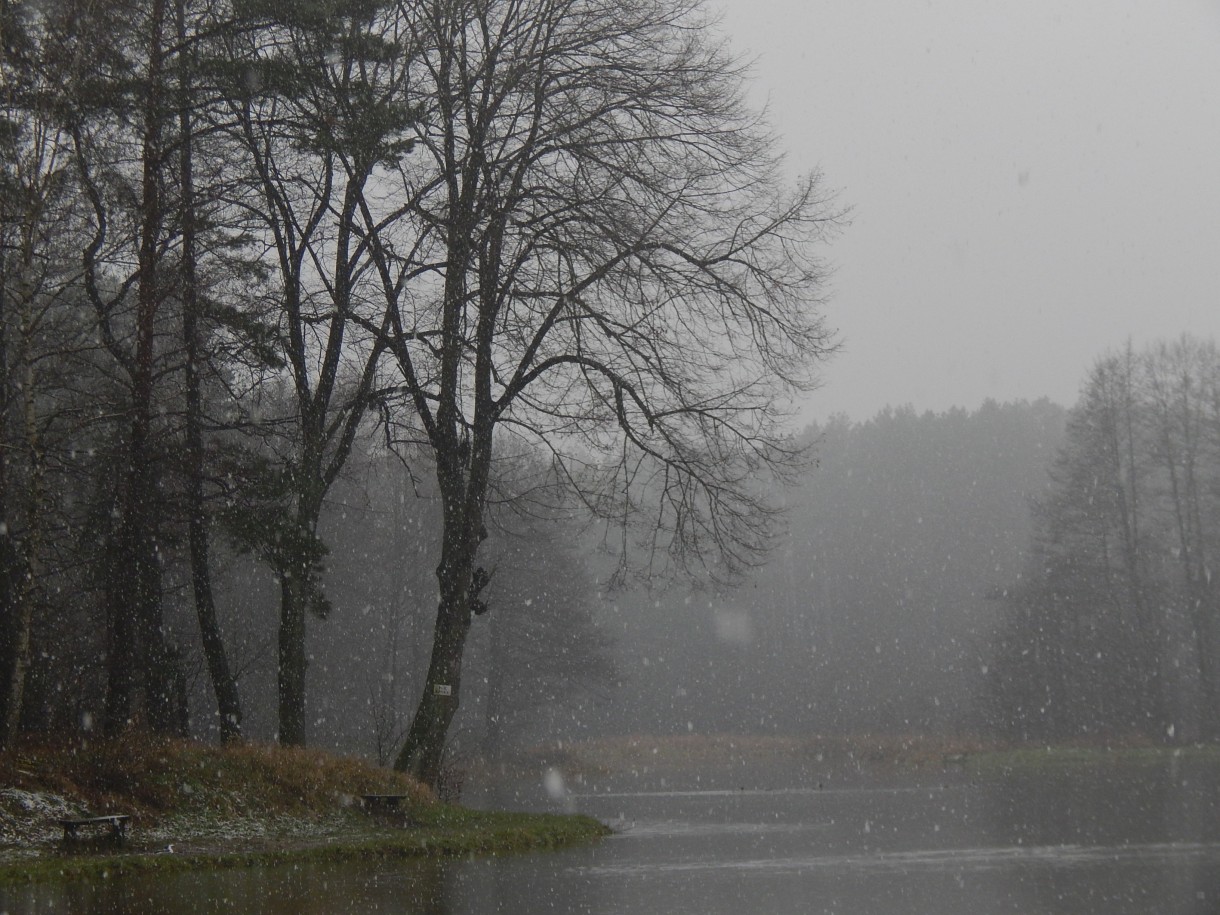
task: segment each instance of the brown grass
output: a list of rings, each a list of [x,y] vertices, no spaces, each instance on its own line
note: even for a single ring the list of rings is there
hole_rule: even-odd
[[[291,862],[365,860],[522,851],[593,841],[607,833],[605,827],[589,818],[476,812],[438,802],[434,795],[408,776],[358,760],[311,750],[252,744],[224,747],[131,734],[117,739],[71,743],[27,742],[0,755],[0,884],[38,880],[60,880],[72,875],[101,877],[127,871],[250,866]],[[58,819],[84,811],[133,813],[130,840],[119,849],[106,837],[87,837],[63,844]],[[393,814],[368,815],[353,803],[360,794],[403,794],[407,801]]]
[[[427,807],[437,801],[430,791],[406,775],[378,767],[361,760],[335,756],[318,751],[257,744],[218,746],[132,734],[111,739],[65,743],[31,742],[0,754],[0,784],[32,791],[52,792],[74,800],[93,811],[121,810],[144,814],[154,821],[159,814],[205,812],[218,816],[283,814],[306,815],[313,811],[332,809],[342,800],[369,793],[396,793],[410,796],[409,806]]]
[[[1057,743],[1052,754],[1044,744],[1016,745],[968,736],[942,736],[861,733],[852,735],[766,736],[759,735],[699,734],[611,737],[535,748],[521,753],[515,762],[522,772],[552,765],[570,775],[593,777],[621,774],[686,775],[760,772],[771,766],[803,772],[813,777],[868,773],[883,775],[935,771],[950,767],[1002,765],[1025,759],[1066,761],[1135,758],[1141,753],[1153,757],[1172,750],[1136,736],[1119,735],[1093,736]]]
[[[629,772],[636,770],[690,772],[771,764],[796,764],[828,769],[913,771],[941,767],[948,761],[992,749],[991,745],[976,739],[893,735],[812,736],[798,737],[712,734],[683,735],[614,737],[540,748],[527,752],[525,762],[555,766],[569,772],[590,775]]]

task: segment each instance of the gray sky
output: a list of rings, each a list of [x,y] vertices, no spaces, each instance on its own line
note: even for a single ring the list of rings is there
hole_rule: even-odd
[[[1187,333],[1220,338],[1220,0],[712,0],[737,51],[756,56],[755,85],[782,137],[794,173],[818,167],[853,212],[851,225],[828,253],[837,268],[828,316],[843,338],[846,350],[826,367],[824,386],[811,399],[810,419],[840,411],[864,420],[887,404],[912,404],[920,410],[1044,396],[1070,406],[1088,365],[1108,348]]]

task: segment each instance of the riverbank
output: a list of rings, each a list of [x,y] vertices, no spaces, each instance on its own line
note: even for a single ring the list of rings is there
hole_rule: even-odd
[[[966,737],[873,735],[788,737],[778,735],[681,735],[616,737],[539,747],[520,753],[501,764],[492,777],[528,777],[553,768],[569,783],[629,780],[653,787],[677,784],[707,788],[823,786],[851,784],[919,775],[936,776],[944,773],[971,778],[987,778],[1011,773],[1047,771],[1076,768],[1162,766],[1188,761],[1220,768],[1220,745],[1153,745],[1137,739],[1094,740],[1049,746],[1012,744]]]
[[[29,744],[0,755],[0,884],[78,876],[107,876],[126,872],[263,865],[302,861],[339,861],[505,853],[586,843],[608,833],[606,827],[591,818],[474,811],[440,802],[429,790],[402,774],[361,761],[309,750],[250,744],[230,747],[131,736],[112,740],[57,744]],[[129,837],[120,847],[104,835],[65,842],[59,819],[114,813],[131,815]],[[374,815],[363,810],[359,798],[371,794],[402,795],[398,811]]]

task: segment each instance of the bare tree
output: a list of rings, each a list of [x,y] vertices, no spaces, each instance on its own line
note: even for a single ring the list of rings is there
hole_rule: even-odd
[[[305,741],[306,622],[309,609],[322,616],[327,606],[318,581],[323,549],[316,532],[325,495],[343,468],[366,410],[371,407],[383,339],[354,339],[361,314],[371,240],[357,232],[360,213],[371,213],[379,174],[410,148],[402,133],[412,116],[404,80],[403,52],[393,14],[379,5],[330,0],[321,4],[249,3],[251,15],[230,46],[232,136],[245,159],[250,178],[245,194],[235,195],[233,205],[261,221],[261,233],[278,279],[279,338],[293,393],[278,456],[288,503],[279,524],[263,517],[252,528],[262,541],[259,552],[272,566],[281,584],[278,677],[280,742],[299,745]]]
[[[205,332],[206,306],[199,275],[200,237],[195,169],[196,137],[193,104],[196,49],[188,28],[187,0],[174,0],[174,18],[177,53],[178,184],[181,227],[181,251],[179,281],[182,306],[183,390],[184,496],[188,532],[190,577],[203,652],[216,701],[221,741],[240,740],[242,714],[240,696],[221,631],[212,584],[211,555],[211,531],[205,497],[205,463],[203,385],[206,366]]]
[[[167,428],[158,411],[166,368],[165,327],[171,311],[169,252],[173,234],[168,197],[167,6],[158,0],[147,7],[133,8],[114,2],[47,7],[46,28],[56,41],[61,68],[54,74],[66,88],[54,111],[59,126],[72,141],[74,182],[89,214],[71,238],[80,253],[81,286],[93,308],[96,333],[121,391],[110,407],[108,496],[112,499],[110,520],[99,534],[109,551],[96,575],[104,582],[107,638],[106,725],[116,729],[143,715],[154,730],[174,729],[172,652],[165,640],[162,603],[161,438]]]
[[[57,178],[62,201],[47,217],[61,220],[59,245],[75,248],[77,263],[53,312],[60,326],[75,320],[86,345],[77,345],[72,366],[59,359],[63,372],[76,374],[72,452],[104,451],[85,485],[98,506],[69,566],[88,567],[87,579],[102,586],[105,604],[107,725],[117,728],[139,719],[160,730],[182,730],[177,649],[165,641],[163,573],[172,565],[179,527],[188,527],[200,626],[223,721],[235,724],[241,713],[208,589],[202,400],[205,388],[229,387],[241,333],[225,333],[225,313],[237,310],[218,302],[216,275],[233,265],[232,227],[211,225],[213,187],[199,195],[195,177],[197,110],[216,105],[214,86],[200,92],[193,66],[205,25],[214,25],[205,4],[159,2],[144,6],[111,0],[95,4],[25,5],[24,18],[36,24],[41,56],[28,71],[43,84],[26,95],[57,134],[72,167]],[[188,491],[181,506],[173,502],[178,483]]]
[[[80,347],[86,328],[74,314],[80,292],[67,238],[79,224],[79,207],[75,205],[71,144],[59,114],[67,102],[65,82],[70,83],[79,63],[56,40],[49,17],[19,5],[3,12],[3,68],[0,72],[0,274],[0,730],[0,745],[8,745],[17,734],[32,655],[35,604],[46,599],[41,589],[46,540],[62,523],[53,505],[62,495],[62,479],[55,479],[68,427],[66,361],[69,351]]]
[[[1023,669],[1025,682],[1010,678],[1006,705],[1038,709],[1042,721],[1029,720],[1023,727],[1030,736],[1052,732],[1062,737],[1085,730],[1142,731],[1158,739],[1189,740],[1214,736],[1220,729],[1215,712],[1220,691],[1216,659],[1219,600],[1214,573],[1220,541],[1220,410],[1220,360],[1213,342],[1184,337],[1136,352],[1130,347],[1100,359],[1086,378],[1081,399],[1069,418],[1066,443],[1053,465],[1051,489],[1035,513],[1036,559],[1012,601],[1008,632],[1015,637],[998,666]],[[1029,701],[1031,688],[1042,701]]]
[[[513,451],[540,449],[552,456],[545,475],[533,481],[535,493],[574,494],[605,530],[622,570],[658,574],[684,568],[727,579],[756,562],[766,547],[775,510],[754,483],[758,474],[785,474],[802,465],[802,452],[785,438],[783,423],[791,396],[815,385],[814,366],[834,345],[817,312],[824,274],[812,247],[837,226],[840,217],[815,174],[785,189],[772,137],[743,99],[743,69],[719,42],[698,0],[438,0],[400,5],[415,50],[411,83],[426,103],[419,120],[416,156],[404,164],[402,196],[413,207],[416,235],[381,234],[373,241],[391,318],[385,340],[401,372],[404,408],[434,458],[443,519],[436,629],[426,687],[396,766],[436,785],[447,732],[459,702],[463,652],[482,577],[477,570],[499,439]],[[406,260],[419,266],[411,283],[401,281]]]
[[[1220,598],[1214,578],[1215,558],[1220,547],[1220,520],[1214,499],[1220,491],[1220,453],[1217,449],[1215,414],[1217,377],[1220,372],[1220,356],[1214,343],[1184,336],[1175,341],[1151,347],[1142,360],[1146,406],[1150,463],[1159,477],[1163,516],[1169,521],[1161,532],[1162,554],[1176,570],[1166,568],[1161,602],[1165,612],[1180,615],[1176,628],[1192,642],[1192,665],[1197,675],[1200,700],[1197,714],[1183,718],[1184,738],[1199,736],[1213,738],[1220,734],[1220,719],[1214,711],[1220,696],[1220,667],[1216,660]]]

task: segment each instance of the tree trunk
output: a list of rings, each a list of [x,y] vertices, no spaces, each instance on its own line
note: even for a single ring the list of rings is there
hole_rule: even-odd
[[[35,558],[40,549],[43,521],[41,507],[44,462],[40,451],[36,401],[37,383],[33,355],[33,289],[30,279],[34,256],[33,226],[28,220],[22,230],[21,276],[15,300],[9,301],[6,290],[0,288],[0,308],[17,302],[19,329],[16,353],[10,353],[5,314],[0,311],[0,433],[6,446],[4,459],[0,461],[0,516],[6,527],[0,534],[0,696],[0,747],[12,745],[19,731],[32,636],[33,580]],[[18,497],[10,471],[20,455],[24,457],[26,476]],[[14,387],[20,394],[20,433],[11,412],[16,405],[13,396]],[[24,530],[20,530],[19,518],[24,518]],[[12,356],[17,365],[9,364]]]
[[[473,550],[445,548],[450,557],[444,557],[437,573],[441,591],[431,658],[422,696],[404,746],[395,763],[395,769],[406,772],[433,789],[439,785],[447,734],[460,703],[461,664],[471,621],[468,593],[473,569]]]
[[[281,586],[281,603],[278,636],[278,743],[288,746],[303,746],[306,742],[306,677],[308,664],[305,646],[308,609],[319,585],[313,579],[315,558],[312,553],[325,487],[318,471],[320,447],[311,447],[308,437],[299,464],[304,482],[299,480],[294,530],[281,545],[277,571]],[[311,468],[315,473],[306,475]]]
[[[10,529],[4,532],[7,610],[10,614],[5,646],[9,653],[5,657],[7,675],[4,699],[4,716],[0,724],[0,745],[11,745],[18,733],[27,674],[30,664],[34,595],[34,580],[45,528],[42,506],[45,464],[42,453],[38,428],[36,399],[37,381],[32,354],[33,319],[31,298],[23,301],[20,350],[22,415],[22,444],[26,453],[27,476],[24,495],[25,507],[24,535],[19,545],[15,540],[12,515],[5,513]]]
[[[125,728],[132,719],[137,665],[135,583],[119,570],[124,566],[124,554],[131,552],[126,525],[122,525],[112,536],[107,562],[109,569],[106,593],[108,648],[107,655],[107,678],[105,695],[103,728],[111,734]]]
[[[470,627],[468,612],[464,607],[455,607],[443,600],[438,609],[437,630],[424,690],[404,746],[395,763],[395,768],[410,774],[433,789],[439,785],[447,732],[458,709],[460,698],[460,671],[465,641]]]
[[[22,553],[10,530],[0,534],[0,690],[0,748],[12,745],[18,735],[29,655],[32,622],[31,603],[28,592],[27,572]],[[7,493],[3,491],[8,483],[4,468],[0,465],[0,513],[8,509]]]
[[[16,643],[18,608],[15,604],[16,550],[12,533],[6,529],[0,536],[0,690],[0,747],[10,746],[16,730],[10,732],[8,722],[18,701],[15,694]],[[6,445],[9,440],[9,411],[10,407],[6,317],[8,302],[8,291],[3,284],[4,274],[0,271],[0,433]],[[10,486],[9,461],[0,460],[0,518],[10,518]]]
[[[0,690],[0,748],[10,746],[16,735],[16,726],[10,726],[10,721],[19,718],[20,711],[18,665],[18,607],[14,606],[13,595],[13,581],[14,551],[10,536],[0,534]],[[3,471],[0,467],[0,513],[5,509]]]
[[[190,553],[192,584],[203,649],[218,708],[220,736],[223,743],[241,739],[242,710],[237,684],[229,666],[215,607],[210,578],[209,539],[206,520],[202,514],[202,509],[193,504],[190,508],[192,512],[190,523]]]
[[[1216,603],[1215,598],[1206,582],[1197,582],[1192,592],[1193,612],[1194,645],[1200,681],[1199,712],[1199,727],[1200,737],[1205,740],[1213,740],[1220,735],[1220,673],[1217,669],[1215,629]]]
[[[121,518],[108,591],[112,622],[110,679],[107,701],[107,726],[113,730],[125,726],[132,713],[133,691],[137,674],[143,676],[146,723],[158,734],[175,731],[174,691],[172,661],[165,642],[161,601],[161,574],[153,520],[159,499],[151,443],[155,349],[155,325],[162,295],[159,272],[164,215],[160,184],[164,165],[162,143],[165,0],[153,0],[149,15],[149,55],[145,86],[139,260],[135,326],[136,348],[132,377],[131,417],[125,487],[121,495]]]
[[[228,742],[240,739],[242,714],[238,689],[229,665],[216,611],[210,575],[210,538],[203,491],[204,453],[201,425],[200,341],[198,327],[199,307],[197,282],[196,241],[197,226],[193,179],[193,132],[190,115],[190,81],[184,0],[176,0],[175,15],[180,58],[179,79],[180,171],[182,222],[182,264],[181,275],[185,360],[184,375],[186,404],[185,429],[188,480],[186,487],[192,588],[204,653],[217,704],[221,741]]]
[[[281,593],[281,607],[279,631],[278,670],[278,743],[287,746],[303,746],[305,742],[305,684],[307,665],[305,649],[306,586],[300,571],[287,570],[280,573]]]

